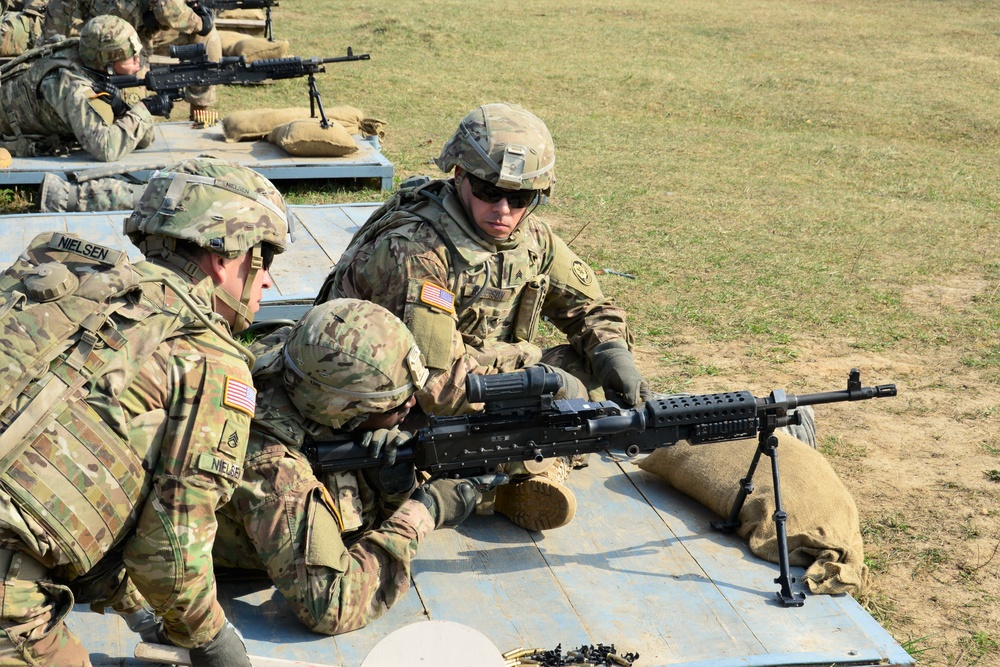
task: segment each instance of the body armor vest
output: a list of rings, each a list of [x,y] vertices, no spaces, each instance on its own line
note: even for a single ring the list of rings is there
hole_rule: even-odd
[[[67,234],[49,233],[40,235],[0,279],[0,324],[4,332],[0,360],[0,484],[20,511],[39,525],[57,549],[47,565],[69,565],[80,573],[88,571],[135,524],[138,506],[148,494],[152,475],[143,467],[144,459],[155,460],[156,452],[136,452],[130,444],[127,414],[117,400],[159,345],[185,326],[187,332],[200,324],[189,311],[170,312],[162,305],[165,294],[159,282],[175,273],[148,263],[132,266],[124,252],[97,245]]]
[[[413,216],[391,216],[392,212],[402,210],[428,223],[448,250],[449,285],[442,285],[456,295],[457,328],[467,344],[477,347],[488,347],[489,341],[516,342],[533,340],[548,284],[544,269],[551,261],[552,244],[539,242],[549,236],[533,234],[529,221],[523,221],[509,240],[495,244],[481,240],[474,230],[448,181],[433,181],[428,185],[412,190],[403,190],[372,215],[338,263],[338,269],[329,282],[334,293],[325,298],[336,296],[336,287],[344,270],[348,269],[358,249],[395,229],[414,224]]]
[[[79,70],[83,66],[70,54],[76,51],[76,39],[72,44],[50,55],[51,47],[43,47],[36,50],[40,59],[30,59],[8,72],[4,72],[0,81],[0,132],[10,139],[26,136],[48,137],[54,135],[73,137],[72,129],[49,105],[42,102],[39,91],[39,87],[43,78],[58,69]]]

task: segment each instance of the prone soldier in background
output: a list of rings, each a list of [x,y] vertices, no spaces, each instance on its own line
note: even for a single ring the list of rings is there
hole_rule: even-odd
[[[418,487],[412,462],[395,462],[395,448],[410,437],[400,426],[415,403],[414,395],[428,375],[412,335],[396,317],[373,302],[339,299],[313,307],[295,326],[284,327],[252,344],[257,359],[252,376],[259,394],[242,481],[230,502],[219,513],[219,532],[213,552],[216,565],[265,570],[302,622],[317,633],[338,634],[358,629],[380,616],[409,590],[411,561],[421,540],[436,527],[457,525],[472,513],[478,497],[475,480],[440,479]],[[382,467],[324,475],[320,480],[302,450],[312,441],[348,440],[361,432],[371,454],[385,462]]]
[[[416,398],[425,412],[446,415],[475,410],[464,397],[467,374],[491,374],[514,371],[540,363],[563,377],[562,398],[614,399],[630,407],[648,397],[648,388],[631,355],[632,340],[623,311],[603,295],[593,271],[544,222],[531,214],[555,183],[555,149],[549,130],[539,118],[517,105],[487,104],[467,114],[435,162],[445,172],[456,170],[453,178],[402,188],[371,216],[355,236],[320,291],[317,302],[339,297],[366,298],[386,307],[408,325],[425,357],[431,376]],[[577,501],[565,484],[571,466],[568,458],[506,466],[514,482],[497,490],[494,508],[520,526],[533,530],[556,528],[571,521]],[[568,337],[568,344],[542,351],[536,341],[538,322],[544,316]]]
[[[6,344],[0,354],[0,626],[0,664],[69,667],[90,665],[89,654],[63,622],[76,602],[115,609],[141,636],[190,648],[192,664],[202,667],[250,665],[244,646],[216,598],[211,550],[216,531],[215,511],[227,501],[240,479],[255,398],[246,352],[230,335],[248,325],[270,280],[267,268],[274,254],[284,251],[287,229],[285,202],[270,182],[243,166],[217,160],[193,159],[153,175],[140,203],[126,220],[124,231],[147,259],[132,265],[124,252],[61,233],[42,234],[0,278]]]
[[[2,12],[0,19],[0,57],[10,57],[17,56],[34,47],[41,45],[41,38],[46,7],[48,0],[29,0],[25,2],[14,2],[8,6],[1,2]]]
[[[155,95],[129,105],[117,89],[106,84],[103,78],[112,73],[133,73],[138,71],[141,46],[135,29],[117,17],[97,17],[83,26],[79,39],[67,40],[32,50],[0,67],[3,84],[0,88],[0,133],[3,146],[15,155],[26,156],[63,153],[79,145],[99,161],[113,161],[151,144],[154,138],[152,115],[165,115],[169,110],[169,97]]]
[[[121,17],[136,29],[147,54],[169,56],[169,47],[175,45],[204,44],[208,60],[219,62],[222,56],[221,40],[214,26],[214,15],[211,9],[195,1],[175,0],[49,0],[42,33],[46,39],[58,35],[69,37],[76,34],[82,24],[97,16],[110,15]],[[216,90],[214,86],[191,86],[185,92],[185,99],[191,106],[191,119],[216,104]]]

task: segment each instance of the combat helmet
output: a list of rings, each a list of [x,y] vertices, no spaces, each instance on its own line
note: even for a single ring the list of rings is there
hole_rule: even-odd
[[[371,415],[387,412],[402,404],[426,382],[428,374],[413,336],[404,324],[386,309],[372,302],[345,298],[332,300],[313,307],[292,329],[284,346],[284,385],[292,401],[302,414],[313,421],[338,429],[351,430]]]
[[[242,165],[210,157],[198,157],[182,161],[166,169],[152,174],[139,202],[124,222],[124,232],[147,258],[162,257],[182,267],[189,263],[176,260],[177,241],[185,241],[227,258],[234,259],[248,253],[252,255],[251,273],[246,278],[243,294],[238,303],[226,292],[218,289],[216,296],[237,312],[237,322],[232,323],[234,331],[240,331],[252,322],[253,315],[248,306],[252,287],[257,271],[266,268],[267,256],[284,252],[289,229],[287,209],[282,196],[268,179]]]
[[[445,145],[435,162],[442,171],[449,172],[456,166],[503,189],[514,190],[539,190],[548,196],[555,181],[555,147],[549,130],[539,118],[520,106],[504,103],[481,105],[463,118],[454,134]]]
[[[78,50],[82,62],[87,68],[110,75],[113,63],[131,58],[141,52],[141,43],[135,28],[122,18],[111,15],[102,15],[89,20],[81,29]]]

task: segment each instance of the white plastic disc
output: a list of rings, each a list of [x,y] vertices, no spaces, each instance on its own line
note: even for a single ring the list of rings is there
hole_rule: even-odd
[[[363,661],[361,667],[468,667],[472,665],[479,667],[504,667],[504,660],[501,653],[493,643],[480,632],[470,627],[450,621],[424,621],[408,625],[393,632],[377,643]]]

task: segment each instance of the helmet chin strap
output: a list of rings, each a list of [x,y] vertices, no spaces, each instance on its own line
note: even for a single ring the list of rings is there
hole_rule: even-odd
[[[261,251],[261,244],[257,244],[250,251],[251,260],[250,269],[246,278],[240,299],[238,300],[228,292],[217,288],[213,296],[234,311],[234,318],[230,323],[233,333],[238,333],[248,328],[254,319],[254,314],[250,308],[250,302],[257,274],[263,270],[263,261]]]

